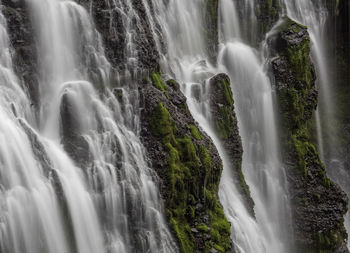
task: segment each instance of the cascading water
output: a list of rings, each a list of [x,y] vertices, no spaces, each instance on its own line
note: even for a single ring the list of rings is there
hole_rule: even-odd
[[[120,88],[122,104],[109,88],[110,66],[104,55],[104,51],[98,34],[85,9],[72,1],[27,0],[38,32],[39,44],[39,57],[41,65],[40,96],[41,106],[39,128],[34,127],[34,117],[28,99],[20,87],[12,69],[10,51],[4,18],[0,15],[1,77],[1,137],[4,142],[0,149],[1,173],[1,216],[0,251],[19,253],[55,252],[59,253],[74,252],[178,252],[177,248],[168,229],[162,213],[162,206],[157,188],[154,182],[156,178],[144,159],[145,154],[139,138],[139,103],[137,90],[130,87]],[[68,155],[73,147],[84,156],[74,162]],[[91,82],[98,84],[102,94],[98,94]]]
[[[288,237],[291,233],[288,229],[291,223],[286,179],[280,157],[277,136],[276,122],[275,118],[272,87],[264,68],[265,59],[263,57],[263,52],[258,52],[241,42],[243,38],[238,36],[239,31],[235,34],[225,34],[230,24],[224,23],[220,32],[221,43],[222,43],[218,59],[218,69],[229,74],[234,95],[240,133],[243,143],[243,162],[242,167],[253,198],[255,203],[255,210],[257,221],[266,238],[267,244],[266,246],[267,252],[288,252],[289,248],[288,241]],[[234,16],[235,12],[226,12],[231,7],[225,0],[220,3],[220,12],[223,21],[228,20],[230,16]]]
[[[166,31],[168,42],[168,55],[171,68],[176,78],[183,83],[182,89],[188,99],[188,105],[193,116],[213,139],[224,162],[224,170],[219,192],[219,196],[224,208],[225,213],[232,225],[232,239],[238,252],[287,252],[287,229],[289,225],[289,204],[287,194],[285,178],[279,156],[276,133],[271,85],[263,68],[263,62],[258,59],[258,53],[248,46],[239,41],[250,36],[241,36],[240,26],[253,25],[252,30],[256,23],[254,18],[247,23],[237,25],[239,20],[234,2],[222,0],[220,4],[220,13],[219,17],[222,43],[218,63],[219,67],[215,68],[209,64],[202,32],[202,17],[198,11],[204,8],[203,1],[191,1],[192,7],[188,8],[188,1],[170,1],[164,11],[163,23],[167,24],[162,29]],[[252,196],[256,204],[255,210],[257,218],[257,222],[250,216],[241,199],[232,178],[230,165],[219,141],[211,129],[210,118],[206,96],[205,80],[217,72],[227,72],[231,78],[233,92],[236,98],[236,105],[243,144],[244,153],[243,160],[243,170],[252,191]],[[200,103],[191,95],[192,86],[201,87]],[[253,2],[249,1],[244,5],[248,13],[252,10]],[[191,8],[191,13],[187,11]]]
[[[87,11],[73,0],[26,0],[37,32],[40,83],[39,114],[35,111],[12,68],[11,51],[5,19],[0,12],[0,142],[0,252],[27,253],[64,253],[179,252],[166,223],[154,172],[148,166],[140,139],[140,102],[137,86],[130,81],[138,74],[140,53],[137,49],[136,34],[142,30],[143,23],[133,0],[104,0],[110,10],[109,15],[120,14],[125,35],[125,62],[120,75],[128,81],[128,85],[113,87],[116,72],[106,58],[102,41]],[[264,48],[257,51],[247,44],[256,40],[257,26],[254,0],[235,1],[219,0],[219,53],[216,67],[210,63],[203,26],[203,10],[206,3],[202,0],[141,0],[157,52],[163,57],[163,67],[180,82],[192,115],[213,140],[223,161],[224,168],[219,191],[219,197],[231,226],[232,239],[236,252],[288,252],[292,250],[290,235],[290,215],[287,185],[279,152],[274,105],[274,95],[265,68]],[[225,72],[230,76],[244,152],[242,168],[255,203],[255,218],[251,216],[235,183],[229,157],[212,127],[211,122],[208,79],[218,72]],[[332,104],[323,43],[323,27],[327,15],[323,7],[314,5],[313,1],[285,0],[285,11],[292,18],[308,26],[314,46],[313,52],[320,78],[321,104],[317,114],[319,148],[323,155],[322,140],[325,132],[330,129],[322,120],[321,114],[332,120]],[[193,89],[199,89],[199,98],[193,94]],[[162,43],[163,35],[167,41],[166,46]],[[111,34],[120,32],[111,28]]]

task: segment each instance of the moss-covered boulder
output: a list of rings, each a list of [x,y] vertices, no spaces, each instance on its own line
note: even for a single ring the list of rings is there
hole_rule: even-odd
[[[325,169],[314,146],[310,141],[310,134],[307,126],[317,105],[317,93],[315,83],[316,78],[314,68],[310,58],[310,40],[307,28],[286,18],[277,30],[276,34],[270,39],[270,45],[275,50],[276,56],[272,61],[272,68],[274,76],[280,117],[283,153],[283,159],[285,164],[290,191],[294,229],[294,236],[297,252],[348,252],[345,246],[347,235],[344,228],[343,217],[347,210],[347,198],[343,191],[327,177]]]
[[[160,85],[150,82],[144,83],[140,89],[140,93],[143,101],[141,117],[142,128],[141,133],[141,138],[147,151],[149,162],[160,178],[160,185],[161,194],[165,202],[166,214],[174,235],[182,252],[232,252],[232,244],[230,238],[230,225],[225,216],[217,195],[222,169],[222,162],[216,149],[211,140],[199,127],[191,115],[186,104],[186,99],[179,89],[179,84],[172,80],[165,82],[158,74],[156,78],[152,78],[154,83],[160,81]]]
[[[230,83],[230,78],[225,74],[221,73],[221,74],[216,75],[209,80],[209,85],[210,89],[209,96],[211,113],[213,125],[212,127],[216,130],[217,135],[221,141],[226,152],[230,160],[230,164],[237,187],[244,199],[248,210],[254,217],[254,203],[251,197],[249,188],[245,181],[242,171],[242,161],[243,149],[238,127],[237,118],[234,109],[234,101]]]

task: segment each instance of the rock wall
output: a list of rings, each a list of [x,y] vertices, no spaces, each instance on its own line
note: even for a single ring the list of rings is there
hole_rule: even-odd
[[[317,105],[317,93],[315,85],[315,71],[309,56],[310,52],[310,39],[306,28],[286,18],[279,28],[277,33],[270,40],[270,46],[275,49],[276,56],[272,61],[272,68],[275,79],[275,83],[279,108],[284,162],[286,167],[291,197],[292,210],[294,225],[294,236],[296,244],[297,252],[348,252],[345,244],[347,236],[343,223],[343,217],[347,210],[348,199],[343,191],[327,177],[324,167],[314,146],[310,141],[310,134],[308,124]]]

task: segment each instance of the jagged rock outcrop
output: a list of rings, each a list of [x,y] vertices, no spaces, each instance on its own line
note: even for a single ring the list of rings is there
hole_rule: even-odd
[[[277,30],[276,34],[270,39],[270,46],[274,48],[277,55],[272,61],[272,68],[275,79],[275,85],[281,118],[281,129],[283,152],[283,157],[286,168],[290,192],[294,229],[294,237],[296,244],[297,252],[348,252],[345,246],[347,235],[343,223],[348,201],[344,192],[327,177],[325,169],[313,144],[310,143],[310,135],[307,124],[310,120],[317,105],[317,94],[315,83],[316,78],[314,68],[309,56],[310,52],[310,39],[306,28],[286,18]]]
[[[138,55],[136,59],[139,70],[154,70],[158,66],[159,60],[159,54],[147,16],[145,8],[141,0],[131,0],[131,10],[126,1],[120,1],[121,6],[118,6],[119,1],[108,0],[104,1],[94,0],[75,0],[79,3],[85,6],[87,10],[90,10],[95,22],[97,29],[101,35],[104,42],[106,56],[109,61],[116,69],[122,73],[125,69],[129,69],[129,71],[135,71],[135,67],[134,62],[128,62],[129,53],[127,48]],[[160,28],[156,25],[156,32],[161,38]],[[127,45],[128,39],[132,39],[133,46],[131,49],[131,45]],[[148,1],[151,6],[151,1]],[[126,31],[128,27],[130,30]],[[128,32],[133,34],[127,34]]]
[[[241,139],[239,132],[236,115],[234,111],[234,101],[232,91],[230,85],[230,78],[225,74],[218,74],[209,80],[210,89],[209,96],[212,120],[216,124],[213,124],[213,129],[215,129],[230,160],[232,167],[233,176],[235,180],[235,184],[243,197],[247,208],[253,217],[254,215],[254,203],[251,197],[249,188],[245,181],[242,171],[242,159],[243,151]]]
[[[146,80],[140,88],[140,93],[143,100],[141,119],[142,128],[141,137],[147,151],[149,162],[161,179],[161,194],[165,201],[166,213],[175,237],[178,241],[182,252],[233,252],[230,236],[230,224],[226,219],[217,195],[222,169],[222,163],[218,153],[210,138],[200,129],[192,117],[186,104],[186,99],[179,89],[179,84],[172,79],[164,83],[159,73],[152,73],[152,82]]]
[[[1,0],[1,6],[3,14],[6,17],[11,46],[14,50],[12,54],[14,69],[17,75],[21,80],[25,91],[28,93],[34,106],[38,106],[39,102],[38,72],[36,47],[34,39],[34,29],[30,19],[28,10],[24,0]]]

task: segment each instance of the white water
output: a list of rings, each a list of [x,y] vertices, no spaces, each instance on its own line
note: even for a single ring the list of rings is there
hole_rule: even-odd
[[[28,100],[13,72],[5,19],[0,15],[0,77],[1,81],[0,126],[0,137],[3,142],[0,149],[0,182],[1,186],[0,227],[0,252],[35,253],[41,252],[54,253],[77,252],[81,253],[146,252],[177,252],[177,248],[167,227],[162,213],[163,209],[155,182],[156,178],[144,159],[145,154],[139,138],[139,109],[138,92],[130,87],[123,87],[123,104],[119,103],[109,87],[110,65],[106,59],[101,41],[87,12],[83,8],[72,1],[46,0],[27,0],[36,26],[40,63],[40,97],[41,103],[39,127],[35,127],[34,117]],[[87,145],[86,155],[87,160],[83,167],[68,156],[61,143],[63,137],[61,111],[63,99],[68,103],[75,122],[74,131]],[[103,93],[99,95],[92,84],[96,84]]]
[[[163,21],[164,25],[163,29],[167,35],[169,65],[177,80],[183,83],[182,90],[187,97],[190,110],[194,117],[214,141],[224,162],[224,169],[219,192],[220,201],[223,205],[225,213],[231,223],[232,239],[238,252],[288,252],[288,228],[290,224],[289,205],[286,189],[285,175],[280,161],[277,142],[271,85],[264,69],[264,59],[260,60],[260,53],[241,42],[250,36],[242,35],[244,30],[254,31],[256,27],[255,16],[246,23],[239,23],[235,1],[220,0],[220,28],[221,48],[218,60],[218,67],[213,67],[208,63],[202,27],[202,22],[199,10],[203,9],[203,1],[198,1],[170,0],[166,9],[162,10],[164,14]],[[225,72],[230,76],[238,120],[243,143],[243,170],[256,205],[255,209],[257,220],[250,216],[235,186],[230,172],[232,168],[227,160],[225,152],[211,128],[208,101],[206,101],[206,80],[218,72]],[[201,89],[199,102],[192,95],[192,90],[194,86]],[[250,14],[254,1],[246,1],[245,6],[246,13]]]
[[[111,66],[105,57],[102,42],[87,12],[80,6],[72,1],[46,0],[27,0],[37,27],[39,44],[41,109],[38,128],[29,101],[13,71],[5,19],[0,14],[0,136],[2,143],[0,152],[0,252],[29,253],[46,252],[50,253],[129,252],[178,252],[165,222],[153,171],[146,164],[144,151],[138,136],[140,124],[139,120],[138,93],[133,87],[123,87],[122,104],[108,87],[111,83]],[[264,67],[263,52],[249,47],[246,43],[256,36],[256,19],[253,12],[254,0],[244,1],[245,22],[239,16],[234,1],[220,0],[220,50],[217,68],[208,63],[204,36],[201,32],[203,23],[200,11],[203,7],[203,0],[169,0],[166,6],[162,1],[152,0],[153,11],[147,0],[143,1],[158,51],[162,51],[161,38],[156,23],[160,23],[168,46],[169,73],[183,83],[182,90],[187,97],[190,111],[203,128],[212,138],[223,160],[224,169],[220,185],[219,196],[226,215],[231,223],[232,239],[238,252],[288,252],[288,246],[289,208],[285,178],[280,160],[276,134],[273,95]],[[211,127],[207,99],[207,79],[219,72],[226,72],[230,77],[244,150],[243,170],[255,204],[256,220],[250,216],[235,186],[227,156]],[[82,166],[71,159],[62,145],[61,108],[63,98],[67,99],[73,113],[78,134],[82,136],[88,147],[86,165]],[[287,13],[302,23],[309,25],[313,42],[323,41],[319,38],[324,20],[322,15],[316,16],[315,7],[308,1],[296,0],[287,2]],[[137,53],[133,41],[135,30],[132,21],[140,22],[130,0],[108,0],[119,7],[127,33],[126,66],[127,71],[137,69]],[[326,70],[322,44],[314,46],[314,55],[320,70]],[[192,86],[199,86],[201,91],[200,102],[193,98]],[[328,84],[327,71],[322,71],[321,82]],[[327,108],[333,103],[325,96],[324,100]],[[133,76],[132,72],[120,74]]]

